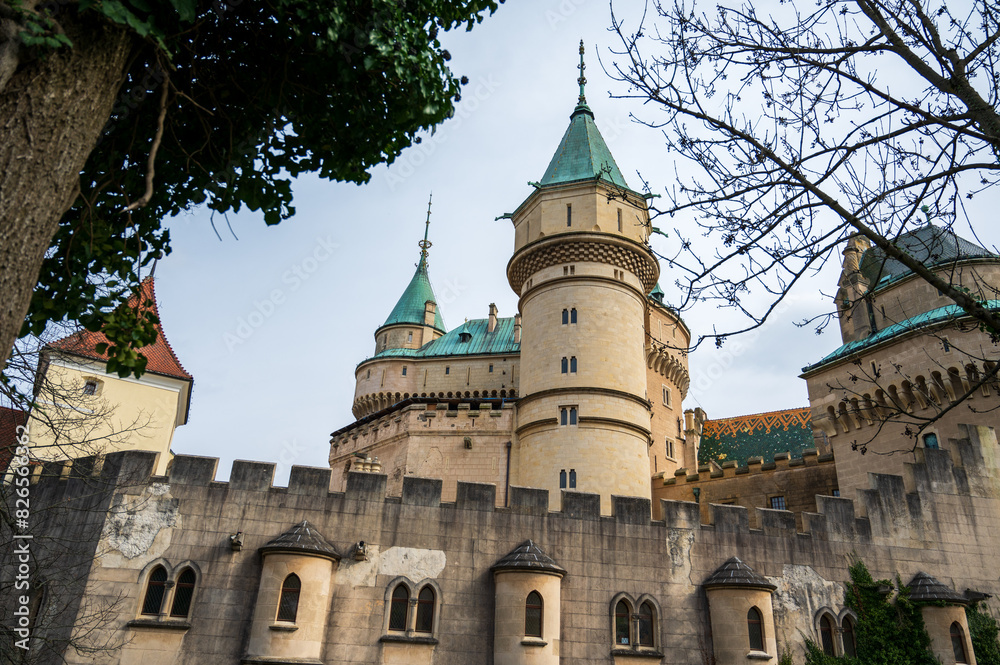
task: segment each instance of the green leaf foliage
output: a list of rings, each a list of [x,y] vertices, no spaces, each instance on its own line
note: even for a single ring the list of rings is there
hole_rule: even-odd
[[[1000,627],[995,619],[977,603],[966,607],[966,614],[973,648],[978,665],[1000,665],[1000,644],[998,644],[998,634]]]
[[[440,45],[439,32],[464,27],[467,31],[497,9],[496,0],[274,0],[265,3],[242,0],[83,0],[57,7],[56,21],[72,21],[74,12],[94,12],[135,35],[134,51],[118,98],[100,138],[80,176],[81,193],[60,224],[42,268],[22,334],[40,334],[49,321],[76,320],[109,336],[116,363],[108,371],[142,371],[144,360],[127,352],[136,349],[131,327],[112,326],[109,317],[139,284],[141,271],[154,257],[171,251],[163,220],[201,204],[218,213],[248,209],[259,212],[267,224],[276,224],[294,215],[291,178],[310,171],[332,181],[368,182],[371,167],[392,161],[422,133],[452,116],[463,82],[448,69],[449,53]],[[154,190],[148,205],[123,214],[124,210],[144,193],[148,159],[157,129],[163,85],[169,85],[162,141],[156,154]],[[103,284],[109,277],[117,282],[113,288]]]

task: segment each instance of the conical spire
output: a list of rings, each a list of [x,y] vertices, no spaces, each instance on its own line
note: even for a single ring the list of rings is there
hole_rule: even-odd
[[[428,239],[432,197],[429,199],[424,238],[417,243],[420,248],[420,258],[414,275],[382,327],[401,324],[424,325],[425,306],[429,300],[437,305],[436,298],[430,283],[427,267],[428,249],[433,245]],[[434,327],[442,332],[446,332],[439,308],[435,307]]]
[[[586,103],[585,92],[586,83],[583,40],[580,44],[580,75],[577,80],[580,91],[577,105],[570,117],[570,123],[545,173],[540,182],[542,186],[578,181],[599,179],[627,189],[627,184],[595,123],[593,113]]]

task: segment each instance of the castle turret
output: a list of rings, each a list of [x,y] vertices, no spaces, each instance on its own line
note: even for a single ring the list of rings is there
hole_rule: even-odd
[[[600,493],[603,512],[610,512],[612,494],[650,496],[650,414],[643,347],[646,298],[656,284],[660,268],[647,243],[650,225],[644,197],[629,189],[597,127],[584,95],[583,48],[581,41],[580,96],[569,125],[540,183],[512,215],[515,232],[515,250],[507,270],[510,285],[518,295],[522,320],[520,400],[518,406],[519,471],[518,484],[549,489],[554,508],[560,500],[560,488]]]
[[[431,205],[429,199],[424,238],[418,243],[421,249],[419,261],[414,275],[383,325],[375,331],[376,353],[389,349],[418,348],[442,336],[446,331],[428,275],[428,250],[432,244],[428,239]]]

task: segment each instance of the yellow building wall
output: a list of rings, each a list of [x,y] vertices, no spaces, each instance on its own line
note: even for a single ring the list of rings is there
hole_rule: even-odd
[[[124,379],[105,373],[102,363],[53,357],[46,371],[45,381],[54,388],[54,392],[43,389],[29,420],[29,437],[33,455],[42,460],[70,459],[125,450],[148,450],[157,453],[156,475],[165,475],[171,458],[170,445],[177,418],[179,396],[183,385],[182,381],[148,374],[139,379],[130,378]],[[97,395],[83,395],[87,380],[96,380],[98,385]]]

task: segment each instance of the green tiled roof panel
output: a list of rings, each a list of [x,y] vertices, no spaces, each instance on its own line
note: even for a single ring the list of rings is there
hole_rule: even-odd
[[[928,224],[911,232],[902,235],[895,241],[895,245],[927,267],[955,261],[977,258],[988,258],[997,256],[984,248],[960,237],[950,230]],[[874,247],[865,251],[861,260],[860,269],[871,285],[881,287],[911,274],[911,270],[895,259],[885,259],[884,254],[880,249]]]
[[[387,349],[377,354],[373,358],[401,357],[420,358],[433,358],[463,356],[506,354],[515,354],[520,352],[520,343],[514,341],[514,317],[509,318],[498,318],[496,327],[492,333],[488,331],[488,319],[477,319],[467,321],[462,325],[418,349]]]
[[[425,262],[421,260],[413,277],[382,327],[397,324],[410,324],[423,325],[426,301],[436,302],[436,298],[430,283]],[[442,331],[446,330],[439,308],[436,308],[435,315],[434,327]]]
[[[824,365],[848,356],[914,330],[947,322],[966,316],[965,312],[957,305],[950,305],[932,310],[891,325],[866,338],[847,343],[840,347],[818,362],[803,368],[802,372],[808,372],[816,369]],[[1000,311],[1000,300],[986,301],[986,307],[993,311]]]
[[[776,454],[788,452],[793,457],[801,457],[802,451],[815,447],[809,408],[798,409],[705,421],[699,449],[699,463],[706,464],[711,460],[721,463],[735,460],[740,467],[745,466],[751,457],[762,457],[764,462],[771,462]]]
[[[592,179],[598,177],[621,187],[629,188],[595,123],[592,112],[586,106],[578,106],[571,117],[570,123],[540,182],[542,186]]]

